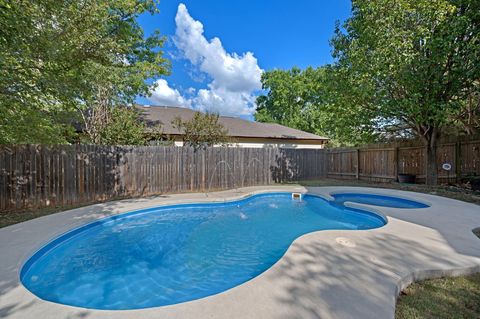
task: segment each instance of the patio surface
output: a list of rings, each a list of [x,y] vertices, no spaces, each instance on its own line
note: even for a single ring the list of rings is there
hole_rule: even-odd
[[[480,240],[471,231],[480,225],[480,206],[431,195],[387,189],[356,187],[305,187],[292,185],[285,186],[252,187],[208,194],[179,194],[104,203],[76,209],[42,217],[0,229],[0,318],[70,319],[81,318],[196,318],[393,318],[396,299],[401,289],[413,281],[441,276],[468,274],[480,271]],[[216,295],[180,304],[148,309],[121,311],[92,310],[62,305],[41,300],[25,289],[19,281],[19,269],[26,258],[49,240],[70,229],[102,217],[137,209],[177,203],[221,201],[269,191],[303,191],[328,197],[330,193],[351,191],[399,196],[430,203],[431,207],[419,209],[402,209],[371,206],[351,203],[353,207],[367,207],[388,217],[388,224],[381,228],[370,230],[337,230],[320,231],[304,235],[294,241],[284,256],[269,269],[257,277],[241,285]]]

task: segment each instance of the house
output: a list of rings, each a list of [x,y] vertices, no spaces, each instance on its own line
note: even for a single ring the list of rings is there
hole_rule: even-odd
[[[220,116],[219,121],[228,131],[228,135],[231,137],[236,147],[255,148],[274,147],[285,148],[308,149],[321,149],[329,142],[328,138],[309,133],[277,124],[254,122],[234,117]],[[191,120],[197,111],[187,108],[175,107],[136,105],[148,126],[152,126],[160,124],[164,134],[168,136],[178,146],[183,146],[182,133],[171,123],[175,118],[179,117],[184,121]]]

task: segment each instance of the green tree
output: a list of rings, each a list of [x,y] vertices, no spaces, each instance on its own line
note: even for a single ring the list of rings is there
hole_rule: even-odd
[[[136,18],[143,13],[157,14],[157,0],[96,0],[74,1],[41,0],[35,1],[17,0],[0,2],[0,143],[66,143],[65,132],[70,130],[73,114],[95,106],[100,98],[104,98],[107,91],[109,105],[126,105],[138,95],[149,95],[150,89],[145,80],[149,78],[154,79],[168,73],[169,66],[161,51],[164,40],[157,31],[146,38]]]
[[[346,74],[342,88],[338,92],[344,100],[359,100],[361,107],[356,114],[367,112],[380,128],[393,125],[411,130],[424,141],[427,147],[427,184],[435,184],[437,179],[436,152],[439,137],[452,126],[462,125],[468,98],[472,96],[478,96],[480,73],[480,2],[476,0],[354,0],[352,17],[336,30],[332,43],[336,60],[334,71]],[[341,108],[334,114],[340,118],[344,112]]]
[[[293,68],[290,70],[274,70],[263,73],[261,80],[263,89],[267,91],[266,95],[260,95],[257,99],[257,110],[255,114],[255,119],[260,122],[273,122],[314,133],[318,133],[322,130],[319,110],[318,106],[322,104],[323,98],[322,82],[324,74],[324,70],[320,68],[316,69],[308,67],[305,71],[298,68]]]
[[[147,145],[152,140],[159,140],[163,139],[163,133],[160,126],[152,127],[147,127],[146,123],[142,120],[140,112],[135,107],[121,106],[117,106],[113,107],[108,105],[103,108],[97,107],[93,109],[83,112],[82,115],[88,118],[83,122],[88,125],[83,128],[82,141],[88,143],[106,145]]]
[[[353,85],[349,82],[352,77],[351,70],[347,68],[340,68],[330,65],[325,67],[324,90],[326,93],[324,97],[324,104],[322,107],[324,114],[324,125],[327,129],[327,134],[333,138],[335,145],[348,146],[382,141],[384,137],[379,127],[372,97],[374,94],[370,87],[359,84]]]
[[[204,148],[215,145],[225,145],[229,143],[228,131],[219,121],[219,115],[217,114],[203,113],[197,112],[191,120],[185,121],[178,117],[171,123],[182,132],[183,141],[185,146],[190,146],[197,150],[201,148]]]
[[[358,101],[343,98],[343,95],[337,93],[341,90],[354,89],[347,86],[343,79],[346,75],[329,66],[314,69],[310,67],[304,70],[293,68],[289,70],[274,70],[263,73],[262,78],[262,86],[266,93],[257,98],[257,110],[255,114],[255,119],[260,122],[272,122],[295,128],[316,134],[328,136],[332,139],[331,143],[335,145],[349,145],[360,143],[373,142],[376,138],[374,122],[367,112],[359,112],[362,106]],[[336,116],[337,112],[342,112],[341,116]]]
[[[116,107],[112,109],[111,121],[101,133],[101,144],[112,145],[144,145],[148,142],[147,135],[147,128],[144,122],[139,119],[139,114],[136,109],[128,107]]]

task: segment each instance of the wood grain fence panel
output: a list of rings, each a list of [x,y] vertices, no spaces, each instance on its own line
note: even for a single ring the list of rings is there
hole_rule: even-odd
[[[461,162],[460,166],[460,171],[462,175],[480,175],[480,141],[469,141],[460,143]]]
[[[158,146],[147,147],[76,145],[53,146],[39,145],[1,145],[0,150],[0,211],[22,210],[33,207],[64,206],[84,204],[121,197],[152,195],[169,192],[208,191],[246,186],[263,185],[279,182],[306,179],[320,178],[326,176],[327,158],[324,150],[303,150],[270,148],[258,149],[232,148],[208,148],[195,151],[191,148],[166,147]]]
[[[4,206],[8,209],[9,208],[13,208],[14,202],[13,198],[14,192],[13,194],[14,181],[13,177],[14,175],[12,163],[12,157],[14,156],[13,147],[9,146],[5,146],[2,150],[4,154],[5,182],[4,188],[5,190],[5,202]]]
[[[409,147],[407,148],[399,148],[398,154],[399,158],[399,173],[412,174],[419,176],[423,176],[425,173],[425,160],[426,162],[425,153],[425,147]]]
[[[424,181],[426,172],[426,152],[424,146],[400,146],[396,144],[378,144],[358,149],[358,161],[356,161],[357,149],[352,148],[330,149],[324,155],[326,158],[325,162],[327,166],[325,170],[329,177],[353,179],[357,178],[375,181],[385,181],[396,180],[398,173],[414,174],[420,182]],[[438,178],[440,182],[452,182],[466,175],[480,175],[480,141],[461,141],[454,143],[443,143],[438,146],[437,153]],[[447,171],[442,168],[443,163],[447,163],[451,165],[451,170]],[[356,173],[356,168],[358,162],[358,170]]]
[[[12,209],[14,201],[13,200],[13,191],[12,189],[14,184],[13,181],[12,158],[13,153],[12,148],[7,146],[8,147],[3,148],[5,164],[4,162],[5,170],[5,178],[6,184],[4,188],[6,192],[5,197],[5,209]]]
[[[330,150],[327,152],[328,170],[328,175],[332,177],[338,178],[347,177],[355,177],[356,173],[356,161],[353,159],[356,155],[356,150],[345,150],[341,149],[339,150]]]
[[[358,155],[358,178],[363,179],[395,179],[395,149],[360,149]],[[355,162],[353,159],[351,163]]]

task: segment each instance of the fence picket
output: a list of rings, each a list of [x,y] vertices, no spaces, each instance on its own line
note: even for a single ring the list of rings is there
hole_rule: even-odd
[[[155,146],[146,147],[79,145],[53,146],[39,145],[0,145],[0,211],[23,210],[32,207],[62,206],[88,203],[122,197],[155,195],[169,192],[210,191],[235,187],[272,184],[278,182],[321,178],[326,176],[352,179],[357,178],[378,181],[389,181],[395,179],[398,173],[412,173],[423,179],[425,172],[425,149],[421,146],[372,147],[356,149],[333,149],[325,150],[268,148],[256,149],[234,148],[208,148],[195,151],[190,148]],[[439,145],[437,159],[440,167],[443,162],[451,162],[453,170],[449,174],[439,169],[439,179],[448,180],[469,174],[480,174],[480,141],[466,141]]]

